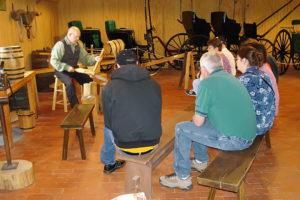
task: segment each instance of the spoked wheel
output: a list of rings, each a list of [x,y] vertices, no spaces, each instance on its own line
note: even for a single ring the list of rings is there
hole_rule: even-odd
[[[259,42],[265,46],[266,50],[269,55],[272,55],[273,47],[273,43],[270,41],[264,38],[260,38],[259,40],[258,38],[258,42]]]
[[[280,75],[283,75],[287,70],[289,66],[291,59],[291,37],[288,31],[284,29],[283,28],[276,36],[274,42],[274,47],[272,53],[278,64],[279,69],[278,70]]]
[[[202,35],[195,35],[195,36],[190,38],[184,42],[180,49],[180,53],[182,53],[190,51],[197,52],[194,56],[195,67],[197,67],[197,63],[199,62],[200,58],[201,57],[203,53],[207,51],[207,49],[206,42],[210,39],[206,36]]]
[[[181,47],[188,38],[188,35],[185,33],[178,33],[170,38],[166,45],[165,51],[165,55],[166,57],[176,55],[180,53],[180,49]],[[180,70],[181,68],[181,64],[179,60],[176,60],[168,62],[173,68]]]
[[[138,53],[140,57],[139,60],[140,63],[149,63],[153,61],[158,60],[164,57],[164,48],[163,44],[161,44],[158,38],[159,37],[153,37],[152,42],[148,47],[146,46],[141,46],[143,47],[138,49],[139,53]],[[156,75],[162,67],[163,67],[165,63],[162,63],[158,64],[154,64],[147,67],[147,70],[149,70],[151,76]]]
[[[300,52],[298,53],[294,53],[293,58],[293,65],[296,70],[300,70]]]

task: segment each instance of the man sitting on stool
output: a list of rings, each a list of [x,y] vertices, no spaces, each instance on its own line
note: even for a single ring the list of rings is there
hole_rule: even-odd
[[[68,29],[67,36],[66,34],[65,38],[55,44],[52,50],[51,55],[50,63],[55,69],[55,73],[58,78],[65,84],[66,88],[66,93],[72,108],[78,103],[78,101],[74,84],[71,78],[74,78],[78,83],[82,85],[89,82],[94,81],[86,74],[75,72],[75,68],[78,68],[77,62],[79,61],[85,65],[94,65],[96,61],[100,61],[100,56],[95,57],[87,54],[87,52],[79,42],[80,35],[80,31],[77,27],[73,26]]]
[[[150,153],[155,150],[158,146],[162,132],[161,123],[161,90],[160,86],[156,81],[151,79],[147,70],[138,66],[136,53],[130,50],[123,50],[118,55],[116,59],[117,69],[112,73],[110,82],[106,84],[102,91],[102,98],[104,121],[105,125],[103,130],[104,134],[104,142],[101,151],[101,161],[104,165],[104,173],[109,174],[125,165],[125,161],[115,160],[115,149],[121,154],[127,156],[137,156]]]

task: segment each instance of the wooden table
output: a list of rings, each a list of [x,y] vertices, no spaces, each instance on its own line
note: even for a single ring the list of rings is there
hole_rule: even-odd
[[[36,82],[35,78],[36,72],[32,71],[26,71],[24,74],[24,78],[17,81],[11,84],[11,86],[13,93],[14,93],[24,86],[27,85],[29,103],[30,111],[32,111],[33,112],[35,117],[37,117],[37,105],[38,101],[37,97]],[[11,121],[10,118],[10,110],[8,102],[7,104],[3,104],[4,117],[5,123],[7,129],[8,141],[10,149],[13,146]],[[12,95],[12,93],[10,89],[8,89],[4,91],[0,91],[0,97],[7,97],[7,98]]]

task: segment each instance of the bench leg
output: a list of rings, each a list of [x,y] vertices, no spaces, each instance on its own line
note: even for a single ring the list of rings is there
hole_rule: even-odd
[[[214,200],[216,192],[216,188],[211,187],[208,198],[208,200]]]
[[[271,148],[270,137],[269,132],[268,130],[265,134],[266,147],[267,146],[269,148]]]
[[[83,160],[86,160],[86,156],[84,144],[82,133],[82,129],[76,129],[76,133],[78,137],[80,146],[81,156]]]
[[[238,194],[237,195],[237,199],[240,200],[245,200],[244,185],[244,181],[243,181],[239,188]]]
[[[53,95],[52,110],[54,111],[56,106],[57,92],[58,83],[58,79],[56,78],[55,77],[54,91]]]
[[[69,133],[69,129],[64,129],[64,134],[63,147],[62,160],[66,160],[67,158],[68,145]]]
[[[152,168],[149,166],[142,165],[137,163],[127,162],[126,165],[125,187],[125,193],[130,193],[137,192],[138,188],[140,191],[145,193],[147,199],[149,200],[151,199],[152,189]],[[138,179],[139,177],[139,181],[137,181]]]
[[[94,124],[92,111],[89,116],[89,119],[91,131],[92,135],[95,136],[95,129]]]

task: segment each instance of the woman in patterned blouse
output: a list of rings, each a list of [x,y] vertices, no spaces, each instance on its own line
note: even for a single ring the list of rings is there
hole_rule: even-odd
[[[253,103],[256,114],[257,130],[257,135],[263,134],[271,128],[274,120],[276,107],[275,106],[275,96],[271,80],[267,74],[259,70],[259,67],[263,65],[262,55],[254,48],[250,46],[242,46],[238,52],[237,59],[237,66],[238,70],[242,72],[242,75],[238,78],[244,85],[248,91]]]

